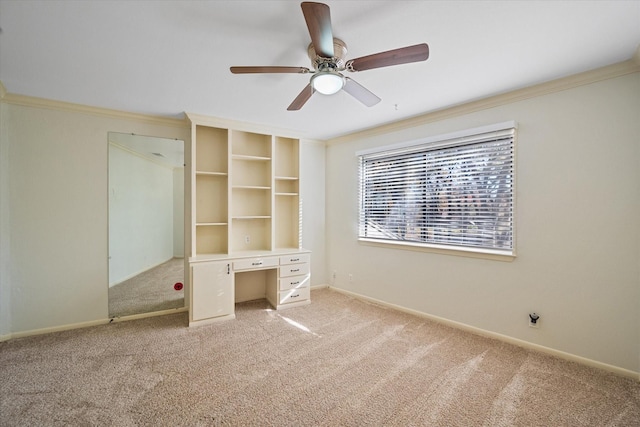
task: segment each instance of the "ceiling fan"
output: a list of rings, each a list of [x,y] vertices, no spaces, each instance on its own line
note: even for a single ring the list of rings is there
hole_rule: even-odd
[[[331,95],[343,90],[370,108],[382,100],[367,89],[350,78],[343,75],[343,71],[355,72],[395,65],[423,61],[427,60],[429,56],[429,46],[424,43],[383,52],[344,61],[348,46],[341,40],[333,37],[329,6],[325,4],[312,2],[302,2],[301,7],[312,41],[308,48],[308,55],[312,63],[313,71],[305,67],[283,66],[236,66],[230,67],[230,71],[235,74],[274,73],[281,73],[312,74],[309,84],[300,93],[286,110],[292,111],[301,109],[316,91],[326,95]]]

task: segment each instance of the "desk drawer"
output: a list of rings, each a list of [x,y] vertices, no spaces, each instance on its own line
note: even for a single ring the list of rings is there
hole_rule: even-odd
[[[309,286],[310,278],[310,274],[305,276],[296,276],[283,278],[279,280],[280,284],[279,290],[282,291],[292,289],[300,288]]]
[[[285,304],[290,303],[307,300],[310,298],[310,287],[303,287],[305,288],[300,288],[283,291],[279,293],[279,304]]]
[[[274,257],[258,257],[256,258],[252,258],[239,260],[233,262],[233,269],[236,270],[261,269],[268,267],[278,267],[278,258]]]
[[[299,264],[281,265],[280,268],[280,277],[285,277],[305,275],[309,275],[309,266],[308,262],[303,264]]]
[[[310,259],[310,255],[308,253],[306,254],[297,254],[282,256],[279,258],[280,262],[280,265],[284,265],[300,263],[309,263]]]

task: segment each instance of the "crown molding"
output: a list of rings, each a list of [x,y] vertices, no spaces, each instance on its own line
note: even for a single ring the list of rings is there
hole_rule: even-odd
[[[326,145],[331,145],[389,133],[480,111],[524,100],[558,92],[634,73],[640,72],[640,46],[631,59],[618,63],[554,80],[516,90],[437,110],[409,118],[374,127],[328,140]]]
[[[110,118],[124,120],[128,120],[166,126],[189,129],[190,125],[186,117],[181,119],[159,116],[127,112],[118,110],[89,106],[81,104],[72,103],[22,95],[8,93],[0,80],[0,98],[1,102],[9,104],[30,107],[41,108],[66,111]]]

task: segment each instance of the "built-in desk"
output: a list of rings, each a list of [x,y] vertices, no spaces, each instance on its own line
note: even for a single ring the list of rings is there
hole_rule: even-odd
[[[189,326],[204,324],[235,318],[235,303],[265,298],[276,310],[310,304],[310,251],[299,249],[269,251],[254,251],[231,254],[199,255],[189,259],[190,271],[189,292]]]

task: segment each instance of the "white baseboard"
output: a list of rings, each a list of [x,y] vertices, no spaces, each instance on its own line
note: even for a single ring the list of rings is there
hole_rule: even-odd
[[[182,307],[180,308],[172,309],[126,316],[89,321],[46,328],[23,331],[0,336],[0,342],[12,339],[58,332],[95,326],[119,322],[139,319],[158,316],[183,312],[189,311],[187,307]]]
[[[25,337],[69,330],[83,328],[100,325],[106,324],[110,322],[110,319],[101,319],[92,321],[63,325],[53,327],[16,332],[10,335],[10,339],[20,338]]]
[[[640,381],[640,372],[637,372],[583,357],[526,341],[479,328],[426,313],[411,309],[342,289],[327,285],[328,286],[319,286],[316,288],[328,287],[333,290],[353,297],[371,302],[403,312],[415,315],[421,317],[462,330],[479,335],[495,339],[528,349],[555,356],[560,358],[607,371],[622,376],[634,379]]]
[[[403,312],[421,317],[465,331],[495,339],[525,348],[534,350],[564,359],[600,369],[640,381],[640,372],[637,372],[583,357],[501,334],[479,328],[397,305],[325,284],[311,286],[312,290],[328,288],[353,297],[371,302]],[[101,325],[113,322],[119,322],[188,311],[187,307],[121,317],[110,319],[104,319],[32,330],[8,334],[0,335],[0,343],[11,339],[44,334]]]

